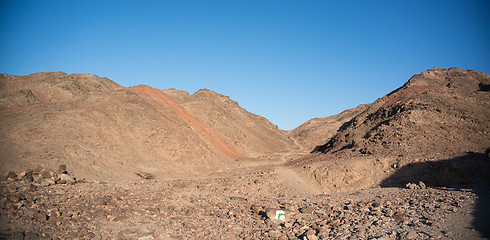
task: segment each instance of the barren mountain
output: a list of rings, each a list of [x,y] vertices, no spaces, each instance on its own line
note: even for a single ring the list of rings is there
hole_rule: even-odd
[[[202,89],[193,94],[189,97],[182,100],[181,104],[184,108],[201,121],[215,131],[224,137],[242,153],[248,156],[254,157],[265,154],[269,154],[284,151],[291,151],[293,147],[293,141],[287,136],[285,131],[280,130],[268,120],[260,116],[251,113],[240,107],[238,103],[227,97],[207,89]]]
[[[26,76],[11,76],[6,74],[0,75],[0,131],[1,137],[0,153],[2,157],[0,164],[3,173],[8,170],[19,171],[28,168],[36,168],[38,164],[51,169],[62,163],[72,166],[77,176],[92,179],[123,179],[137,177],[134,172],[147,172],[159,177],[170,177],[220,171],[232,165],[229,160],[245,156],[236,150],[234,146],[246,146],[239,151],[247,153],[256,153],[253,151],[274,151],[279,148],[266,149],[252,148],[265,141],[254,138],[238,138],[242,142],[230,144],[227,136],[220,135],[223,131],[217,132],[203,123],[160,90],[142,86],[127,89],[107,79],[87,74],[67,74],[59,73],[39,73]],[[280,145],[274,142],[286,141],[283,132],[270,127],[267,120],[248,113],[236,105],[244,120],[235,115],[226,120],[218,119],[218,124],[226,124],[227,120],[254,127],[253,131],[242,130],[244,135],[253,136],[261,133],[273,143],[269,146],[285,148],[286,144]],[[186,98],[184,91],[173,90],[170,94],[174,97]],[[216,130],[238,125],[232,123],[223,126],[212,125]],[[226,105],[209,106],[222,113],[230,109],[218,110]],[[199,115],[201,119],[206,119],[203,115]],[[246,141],[256,140],[260,143]]]
[[[482,72],[452,68],[448,69],[435,68],[413,76],[405,85],[373,103],[365,110],[343,125],[335,135],[325,144],[316,148],[317,154],[295,162],[299,165],[305,163],[303,172],[317,182],[325,189],[332,191],[363,188],[383,184],[405,183],[415,177],[435,185],[478,181],[488,178],[489,163],[483,153],[490,145],[490,101],[489,90],[484,88],[490,84],[490,76]],[[391,179],[384,179],[396,172]]]
[[[363,111],[367,109],[369,105],[363,104],[355,108],[349,109],[335,115],[322,118],[315,118],[308,121],[304,123],[298,127],[294,129],[289,131],[289,136],[295,139],[302,145],[308,149],[312,150],[317,146],[322,145],[326,143],[326,139],[330,139],[334,135],[336,134],[338,129],[345,123],[349,121],[354,117]]]

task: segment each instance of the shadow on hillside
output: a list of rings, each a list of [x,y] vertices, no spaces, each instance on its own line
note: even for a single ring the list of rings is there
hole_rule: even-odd
[[[470,188],[479,196],[474,214],[474,219],[472,225],[477,230],[486,238],[490,238],[490,160],[484,153],[476,153],[470,152],[463,156],[445,160],[417,163],[410,164],[403,167],[387,178],[382,181],[381,187],[404,187],[408,183],[417,183],[422,180],[428,187],[437,187]]]

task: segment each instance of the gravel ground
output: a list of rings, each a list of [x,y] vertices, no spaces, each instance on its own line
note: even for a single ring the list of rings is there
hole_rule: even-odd
[[[284,180],[284,175],[273,166],[260,166],[242,170],[186,179],[103,182],[99,181],[81,181],[44,186],[23,181],[5,181],[0,184],[0,239],[310,239],[485,239],[489,234],[485,231],[488,213],[488,187],[469,186],[465,189],[459,188],[430,188],[420,189],[398,188],[374,188],[342,193],[316,194],[289,179]],[[284,213],[284,219],[276,220],[276,213]]]

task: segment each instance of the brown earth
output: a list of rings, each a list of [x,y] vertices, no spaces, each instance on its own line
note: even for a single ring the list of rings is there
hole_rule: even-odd
[[[335,239],[489,239],[490,190],[488,186],[490,162],[485,151],[489,146],[490,97],[487,87],[490,83],[490,77],[483,73],[452,68],[429,70],[413,77],[402,87],[369,105],[362,105],[331,117],[312,120],[289,132],[282,131],[265,119],[246,111],[230,98],[205,89],[192,94],[174,89],[157,90],[147,86],[139,86],[127,89],[107,79],[87,74],[41,73],[24,76],[0,75],[0,167],[4,173],[10,169],[9,181],[0,182],[0,239]],[[62,162],[68,166],[68,172],[79,179],[72,183],[59,179],[60,173],[41,169],[57,169]],[[276,211],[284,211],[285,220],[275,220]]]

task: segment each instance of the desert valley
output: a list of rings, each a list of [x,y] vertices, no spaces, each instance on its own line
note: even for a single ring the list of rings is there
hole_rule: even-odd
[[[80,73],[68,75],[62,72],[45,72],[22,76],[0,74],[0,239],[309,239],[490,239],[490,75],[473,70],[433,68],[412,77],[401,87],[369,104],[363,104],[330,117],[312,119],[290,131],[283,131],[263,117],[250,113],[228,97],[205,88],[193,94],[174,89],[157,89],[144,85],[126,88],[106,78]],[[330,103],[318,103],[319,115],[322,106]]]

